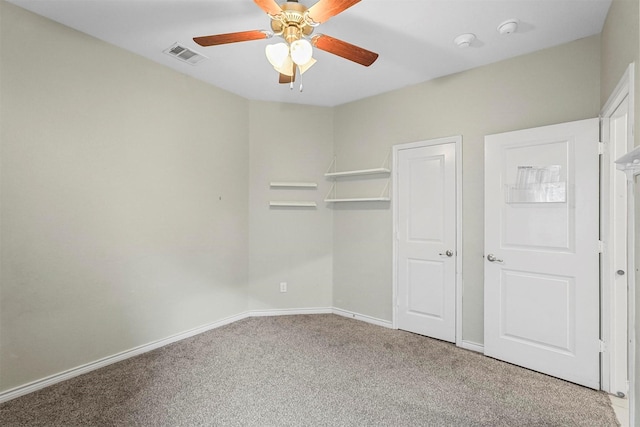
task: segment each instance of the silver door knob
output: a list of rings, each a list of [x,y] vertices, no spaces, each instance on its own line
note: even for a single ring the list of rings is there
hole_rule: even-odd
[[[453,256],[453,251],[449,250],[447,250],[447,251],[443,253],[439,253],[440,256],[444,256],[451,257]]]
[[[491,262],[497,262],[501,263],[504,261],[501,259],[499,259],[494,256],[496,255],[490,254],[487,255],[487,260]]]
[[[617,269],[616,274],[621,276],[625,274],[625,271],[623,270],[618,270]]]

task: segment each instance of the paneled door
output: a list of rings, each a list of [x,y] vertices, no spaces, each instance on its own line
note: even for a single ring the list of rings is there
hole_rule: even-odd
[[[599,357],[599,160],[598,148],[599,131],[598,118],[581,121],[485,136],[485,324],[485,354],[512,363],[589,387],[598,389],[600,384]]]
[[[456,198],[456,143],[450,142],[432,145],[411,144],[395,151],[395,210],[397,235],[396,250],[396,326],[401,329],[451,342],[456,340]]]

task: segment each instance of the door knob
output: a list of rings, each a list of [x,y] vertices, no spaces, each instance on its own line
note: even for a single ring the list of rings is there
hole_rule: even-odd
[[[449,250],[448,250],[447,251],[443,253],[439,253],[440,256],[444,256],[446,255],[448,257],[452,257],[453,255],[453,251]]]
[[[496,255],[490,254],[487,255],[487,260],[491,262],[497,262],[501,263],[504,261],[501,259],[499,259],[494,256]]]
[[[625,274],[625,271],[623,270],[618,270],[617,269],[616,274],[621,276]]]

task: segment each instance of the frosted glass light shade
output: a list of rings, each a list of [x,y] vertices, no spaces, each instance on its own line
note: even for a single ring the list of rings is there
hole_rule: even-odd
[[[294,63],[292,62],[291,57],[287,55],[283,61],[282,65],[278,67],[274,67],[276,71],[277,71],[282,74],[290,77],[294,75],[295,71]]]
[[[310,42],[304,39],[300,39],[291,43],[290,51],[293,62],[298,65],[302,65],[307,63],[311,60],[313,52],[312,46]]]
[[[289,54],[289,49],[286,43],[278,43],[276,44],[267,45],[265,49],[265,53],[268,60],[276,69],[282,67]]]
[[[306,63],[298,66],[298,67],[300,71],[300,74],[304,74],[307,70],[317,62],[314,58],[312,58]]]

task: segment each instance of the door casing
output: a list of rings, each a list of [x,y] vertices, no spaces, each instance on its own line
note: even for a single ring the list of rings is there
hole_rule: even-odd
[[[608,123],[620,104],[626,99],[628,111],[627,150],[632,150],[634,142],[633,135],[634,112],[635,74],[635,64],[631,63],[604,105],[600,114],[602,139],[606,144],[609,130]],[[612,364],[616,357],[616,352],[620,351],[619,347],[610,346],[612,333],[622,333],[613,329],[613,319],[616,313],[612,311],[612,281],[604,279],[601,283],[601,338],[605,344],[605,350],[602,355],[601,363],[602,381],[602,390],[612,393],[617,393],[611,387],[611,372],[616,367]],[[627,360],[629,384],[628,396],[629,400],[629,413],[631,425],[633,425],[635,417],[634,404],[636,397],[634,392],[635,358],[634,343],[632,342],[627,351]],[[621,174],[614,163],[616,159],[609,156],[608,162],[602,170],[602,191],[609,191],[612,177],[616,174]],[[630,292],[627,296],[628,305],[627,312],[628,321],[626,334],[632,333],[634,325],[635,303]],[[615,268],[615,262],[609,256],[602,256],[602,262],[603,272]],[[634,273],[632,263],[627,261],[627,281],[631,280]],[[600,225],[604,231],[610,229],[610,224],[604,223]],[[633,254],[629,251],[628,260],[633,259]],[[606,241],[610,237],[605,234],[601,237]],[[604,151],[610,150],[610,146],[605,146]],[[634,219],[627,218],[627,225]],[[600,199],[610,199],[609,195]],[[627,229],[627,234],[633,230]],[[634,287],[634,282],[629,285]],[[603,220],[608,221],[607,216]],[[605,244],[605,255],[607,249]]]

